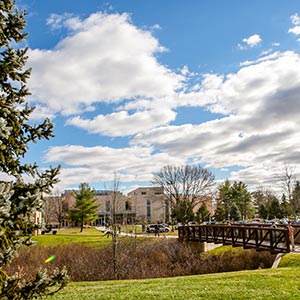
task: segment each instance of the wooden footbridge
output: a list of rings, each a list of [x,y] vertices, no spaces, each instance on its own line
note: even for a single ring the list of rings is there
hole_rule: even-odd
[[[178,228],[178,236],[180,240],[198,242],[204,242],[227,245],[231,245],[234,247],[242,247],[246,249],[254,248],[258,251],[262,251],[266,250],[275,253],[288,253],[291,251],[291,247],[288,230],[286,225],[280,225],[276,228],[271,228],[271,226],[267,224],[248,224],[244,225],[236,224],[232,225],[218,224],[208,224],[210,225],[190,226],[182,226]],[[300,232],[300,225],[293,225],[294,231],[294,238],[296,242]]]

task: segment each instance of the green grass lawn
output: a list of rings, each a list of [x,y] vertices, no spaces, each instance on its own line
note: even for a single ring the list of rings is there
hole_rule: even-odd
[[[44,246],[53,246],[61,244],[74,243],[80,243],[95,247],[98,247],[102,245],[108,245],[112,240],[104,236],[104,233],[93,228],[85,228],[81,233],[79,228],[69,228],[65,229],[58,229],[56,234],[48,233],[44,235],[35,236],[31,239],[39,245]]]
[[[112,238],[107,238],[104,233],[94,228],[85,228],[82,233],[79,228],[66,228],[62,229],[58,229],[56,234],[54,236],[51,232],[44,235],[35,236],[31,239],[39,245],[44,246],[53,246],[61,244],[74,243],[80,243],[94,247],[97,247],[110,244]],[[141,236],[141,230],[137,225],[134,229],[134,226],[123,227],[122,230],[123,233],[134,233],[136,229],[137,237]],[[177,237],[177,232],[171,232],[166,234],[166,236],[170,235],[176,235]],[[125,236],[120,235],[119,238],[125,238]],[[149,234],[149,236],[154,236],[154,234]],[[162,237],[165,234],[161,234]]]
[[[88,300],[135,300],[139,299],[148,300],[197,300],[201,299],[210,300],[244,300],[248,299],[259,300],[281,300],[300,299],[300,288],[299,284],[300,272],[299,268],[292,267],[288,268],[268,269],[263,270],[247,271],[214,274],[171,278],[160,279],[93,282],[70,283],[64,290],[54,296],[55,300],[69,300],[73,299]],[[54,298],[48,297],[47,300]]]
[[[231,251],[236,252],[243,251],[243,247],[233,247],[230,245],[220,245],[220,246],[216,248],[209,251],[210,254],[216,254],[220,255],[227,251]]]

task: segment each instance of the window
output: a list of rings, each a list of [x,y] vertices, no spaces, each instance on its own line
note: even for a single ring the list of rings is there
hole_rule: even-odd
[[[131,202],[127,201],[125,203],[125,210],[127,211],[131,211],[132,209],[132,207]]]
[[[166,223],[169,222],[170,216],[169,204],[168,200],[165,200],[165,221]]]
[[[106,201],[106,211],[109,212],[110,210],[110,201]]]
[[[143,195],[146,195],[146,192],[144,191],[140,193]]]
[[[151,222],[151,204],[150,200],[147,200],[146,203],[146,214],[147,222]]]

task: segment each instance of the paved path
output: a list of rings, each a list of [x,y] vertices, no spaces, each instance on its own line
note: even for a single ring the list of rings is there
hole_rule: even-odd
[[[277,268],[279,266],[281,259],[284,255],[287,255],[283,253],[279,253],[279,255],[278,253],[273,263],[272,268]],[[300,254],[300,247],[299,245],[295,245],[295,250],[290,252],[292,254]]]

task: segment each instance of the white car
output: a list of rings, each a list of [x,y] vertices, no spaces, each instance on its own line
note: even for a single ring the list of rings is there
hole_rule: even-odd
[[[158,225],[159,232],[165,232],[165,233],[170,231],[170,228],[166,226],[163,224],[150,224],[146,227],[148,228],[146,229],[148,233],[155,233],[157,227]]]

